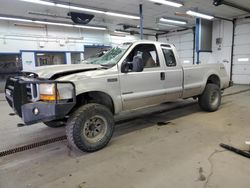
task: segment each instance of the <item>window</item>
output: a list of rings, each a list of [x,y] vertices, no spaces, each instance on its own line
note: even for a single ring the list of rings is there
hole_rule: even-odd
[[[162,47],[162,49],[165,59],[166,64],[168,67],[172,67],[176,66],[176,60],[173,52],[171,48],[168,48]]]
[[[82,53],[71,53],[71,64],[80,64],[82,60],[82,56],[83,58]]]
[[[64,52],[48,52],[42,53],[44,52],[38,52],[40,53],[36,53],[36,66],[54,65],[64,64],[66,63],[66,59],[65,54]]]
[[[127,58],[127,62],[133,62],[133,60],[137,58],[141,59],[142,64],[143,68],[151,68],[158,67],[160,66],[157,52],[155,46],[156,45],[150,44],[140,44],[135,47],[128,56]]]

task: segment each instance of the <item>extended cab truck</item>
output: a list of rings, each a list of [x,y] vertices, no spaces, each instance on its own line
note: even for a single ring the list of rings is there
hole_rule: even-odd
[[[226,73],[225,68],[222,64],[215,64],[193,65],[183,67],[179,60],[176,49],[173,45],[158,42],[144,41],[141,41],[130,44],[126,44],[113,48],[101,57],[86,61],[82,64],[74,65],[66,65],[46,66],[38,68],[30,73],[24,72],[21,76],[12,77],[7,80],[5,92],[7,101],[14,110],[23,120],[28,125],[43,121],[47,126],[56,128],[66,124],[66,133],[69,143],[83,151],[92,152],[100,149],[107,145],[111,138],[114,131],[114,115],[125,111],[157,104],[182,98],[198,97],[200,108],[210,112],[215,111],[219,108],[221,101],[221,91],[229,86],[229,78]]]

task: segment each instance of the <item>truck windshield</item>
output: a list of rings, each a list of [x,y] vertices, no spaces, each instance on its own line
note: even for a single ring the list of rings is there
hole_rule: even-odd
[[[83,63],[90,64],[97,64],[105,66],[105,65],[110,66],[117,64],[120,59],[124,54],[126,51],[130,46],[129,44],[125,44],[118,46],[111,49],[103,55],[100,57],[93,58],[89,58],[83,61]]]

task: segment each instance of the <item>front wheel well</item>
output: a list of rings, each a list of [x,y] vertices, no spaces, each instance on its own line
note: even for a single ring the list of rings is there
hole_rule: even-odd
[[[220,87],[220,79],[217,75],[213,74],[214,75],[210,75],[207,80],[207,83],[206,84],[212,83],[210,84],[215,84]]]
[[[88,92],[77,95],[76,100],[76,106],[73,108],[76,109],[83,105],[90,103],[95,103],[100,104],[106,106],[114,115],[115,110],[114,108],[114,104],[112,98],[107,94],[103,92],[97,91],[90,91],[92,92]]]

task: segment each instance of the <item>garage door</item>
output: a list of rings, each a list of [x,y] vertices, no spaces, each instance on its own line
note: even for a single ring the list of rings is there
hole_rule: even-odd
[[[234,83],[241,84],[250,84],[250,20],[243,20],[238,22],[237,21],[235,32],[235,38],[234,57],[233,59],[234,61],[232,73],[233,73],[233,79]]]
[[[192,64],[193,62],[193,47],[194,41],[193,32],[190,28],[190,30],[183,32],[175,33],[168,35],[165,37],[163,37],[159,38],[159,41],[164,42],[166,42],[174,44],[178,52],[181,63],[186,64]]]

